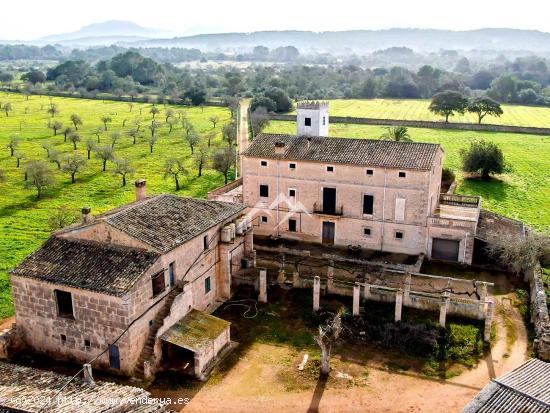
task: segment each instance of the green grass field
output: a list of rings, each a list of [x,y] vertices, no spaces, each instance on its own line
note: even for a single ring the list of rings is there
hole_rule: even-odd
[[[445,121],[444,117],[432,114],[428,109],[431,100],[409,100],[377,99],[355,100],[330,100],[330,114],[334,116],[343,116],[406,120],[441,121]],[[512,105],[502,105],[504,113],[500,118],[488,116],[484,118],[483,123],[488,124],[540,127],[550,127],[550,108],[544,107],[535,107]],[[475,114],[466,113],[465,115],[457,115],[449,118],[450,122],[464,122],[477,123],[477,118]]]
[[[516,134],[409,128],[412,140],[424,142],[440,143],[445,151],[445,165],[456,171],[459,182],[457,193],[472,195],[482,195],[482,207],[512,218],[517,218],[539,229],[550,229],[550,137]],[[486,182],[475,179],[464,179],[460,171],[460,161],[459,150],[468,146],[470,141],[480,138],[495,142],[501,147],[507,160],[514,169],[511,173],[499,176],[497,180]],[[384,127],[378,126],[347,124],[331,124],[330,129],[330,136],[378,139],[384,131]],[[271,122],[266,131],[277,133],[295,133],[295,122]]]
[[[174,180],[164,178],[164,164],[169,157],[185,158],[190,174],[182,180],[182,188],[178,194],[203,197],[210,190],[223,184],[223,175],[208,168],[199,179],[191,157],[191,151],[184,139],[181,123],[177,124],[169,136],[167,126],[162,127],[153,154],[150,154],[147,137],[150,132],[145,128],[151,122],[150,105],[135,104],[131,112],[128,104],[120,102],[104,102],[97,100],[54,98],[53,102],[59,106],[60,113],[55,119],[63,122],[64,126],[69,126],[71,113],[78,114],[85,123],[78,129],[83,141],[78,144],[78,151],[86,157],[85,142],[89,137],[96,138],[93,131],[102,125],[100,118],[104,115],[110,115],[113,121],[108,126],[108,131],[102,135],[100,146],[110,145],[110,134],[114,131],[126,132],[135,126],[131,122],[137,118],[143,119],[142,128],[144,135],[134,146],[131,138],[124,133],[115,147],[115,156],[130,159],[137,172],[129,178],[127,187],[121,188],[121,177],[113,174],[115,164],[108,162],[106,172],[102,172],[101,161],[93,156],[81,173],[76,176],[78,182],[71,184],[69,173],[57,170],[55,163],[49,164],[56,174],[56,184],[47,190],[43,199],[37,201],[36,190],[24,188],[24,163],[32,159],[46,160],[46,151],[41,147],[45,143],[51,143],[57,149],[69,154],[73,152],[72,142],[64,143],[63,133],[55,137],[47,125],[50,115],[46,113],[50,102],[48,97],[31,96],[27,102],[23,95],[0,93],[0,103],[11,102],[14,110],[6,117],[4,112],[0,112],[0,169],[4,171],[7,179],[0,184],[0,319],[13,313],[7,272],[33,251],[51,234],[48,219],[58,206],[66,206],[78,214],[82,206],[90,206],[95,214],[134,200],[134,178],[147,178],[149,194],[175,192]],[[231,119],[228,109],[217,107],[194,108],[172,107],[177,111],[183,111],[199,132],[212,132],[209,116],[219,115],[220,121],[216,128],[217,134],[212,146],[223,145],[221,138],[222,125]],[[27,156],[20,169],[16,168],[16,161],[6,146],[13,135],[19,136],[23,139],[19,150]],[[164,124],[164,107],[159,104],[160,114],[155,118]],[[127,127],[122,127],[123,119],[127,119]]]

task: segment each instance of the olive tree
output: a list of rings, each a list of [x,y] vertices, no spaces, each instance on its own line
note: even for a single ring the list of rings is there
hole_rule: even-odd
[[[107,125],[112,122],[112,118],[109,116],[102,116],[101,118],[101,122],[102,120],[104,126],[104,130],[106,131],[108,130],[108,126]]]
[[[190,148],[191,152],[191,154],[194,154],[194,150],[195,146],[199,143],[200,139],[200,135],[195,132],[193,132],[185,136],[185,139]]]
[[[460,155],[462,159],[462,170],[466,172],[481,174],[482,179],[487,180],[490,178],[490,174],[501,174],[510,170],[509,166],[507,166],[503,153],[499,146],[492,142],[481,140],[472,142],[468,148],[460,150]]]
[[[133,174],[135,171],[128,158],[123,158],[121,159],[116,159],[115,161],[115,165],[116,165],[114,173],[120,175],[122,178],[122,187],[125,187],[127,182],[127,176]]]
[[[52,129],[54,133],[54,136],[57,136],[57,132],[63,128],[63,126],[62,122],[58,121],[49,121],[48,124],[48,128]]]
[[[80,116],[76,114],[72,114],[70,117],[70,119],[73,124],[75,128],[75,130],[78,130],[78,126],[83,124],[83,122]]]
[[[183,160],[175,158],[171,158],[167,160],[165,166],[165,170],[164,175],[165,179],[170,176],[174,179],[177,192],[180,188],[179,180],[182,175],[186,175],[188,173],[183,161]]]
[[[77,148],[77,143],[81,141],[81,137],[78,133],[74,132],[73,132],[69,135],[69,139],[73,144],[74,150],[78,149]]]
[[[8,102],[3,105],[2,109],[5,113],[7,118],[8,116],[9,118],[9,112],[13,111],[12,103]]]
[[[198,177],[201,177],[203,169],[209,160],[210,155],[210,151],[209,148],[203,145],[199,145],[196,152],[193,156],[194,163],[198,170]]]
[[[344,311],[342,307],[336,314],[323,325],[318,326],[318,334],[314,336],[314,339],[321,349],[321,375],[326,376],[330,374],[330,363],[332,346],[337,342],[342,331],[342,316]]]
[[[228,184],[228,179],[229,173],[231,169],[235,162],[236,156],[234,150],[231,148],[224,148],[216,151],[213,157],[213,168],[217,171],[223,174],[225,184]]]
[[[27,188],[32,188],[34,187],[37,191],[37,197],[39,200],[42,196],[44,190],[48,187],[54,184],[54,179],[53,172],[49,169],[47,164],[44,161],[36,160],[28,163],[26,166],[25,174],[27,178],[26,185]]]
[[[59,114],[60,112],[58,105],[54,103],[51,103],[47,111],[51,116],[52,118]]]
[[[74,185],[75,181],[75,177],[78,172],[80,172],[87,162],[85,158],[80,154],[75,152],[65,158],[64,163],[62,169],[65,171],[70,173],[71,177],[71,181]]]
[[[114,158],[114,151],[112,147],[110,146],[104,146],[102,147],[96,148],[95,152],[97,157],[102,160],[102,171],[105,172],[106,170],[106,166],[108,161],[112,161]]]
[[[96,144],[93,138],[88,138],[85,143],[87,154],[87,159],[90,160],[91,158],[91,152],[95,150],[96,146]]]
[[[10,156],[14,157],[14,153],[18,148],[21,142],[21,140],[20,138],[16,136],[12,136],[9,141],[7,147],[8,148],[10,149]]]

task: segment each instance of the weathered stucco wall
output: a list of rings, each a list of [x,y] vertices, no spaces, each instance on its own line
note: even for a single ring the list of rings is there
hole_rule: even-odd
[[[534,270],[528,271],[526,275],[530,283],[531,291],[531,303],[532,321],[535,327],[536,336],[535,345],[535,349],[539,357],[543,360],[550,361],[550,319],[549,312],[546,300],[546,294],[544,284],[542,278],[542,271],[539,265]]]

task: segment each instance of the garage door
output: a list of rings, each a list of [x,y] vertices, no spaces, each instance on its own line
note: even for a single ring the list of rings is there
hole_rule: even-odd
[[[432,259],[434,259],[458,262],[460,241],[444,239],[437,238],[433,238],[432,249]]]

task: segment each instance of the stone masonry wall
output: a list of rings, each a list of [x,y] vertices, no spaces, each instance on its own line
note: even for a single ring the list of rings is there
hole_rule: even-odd
[[[550,319],[549,312],[546,300],[546,294],[544,284],[542,278],[542,271],[539,265],[532,271],[527,273],[527,278],[529,279],[531,290],[531,299],[532,321],[534,325],[536,334],[535,344],[534,346],[540,359],[550,362]]]

